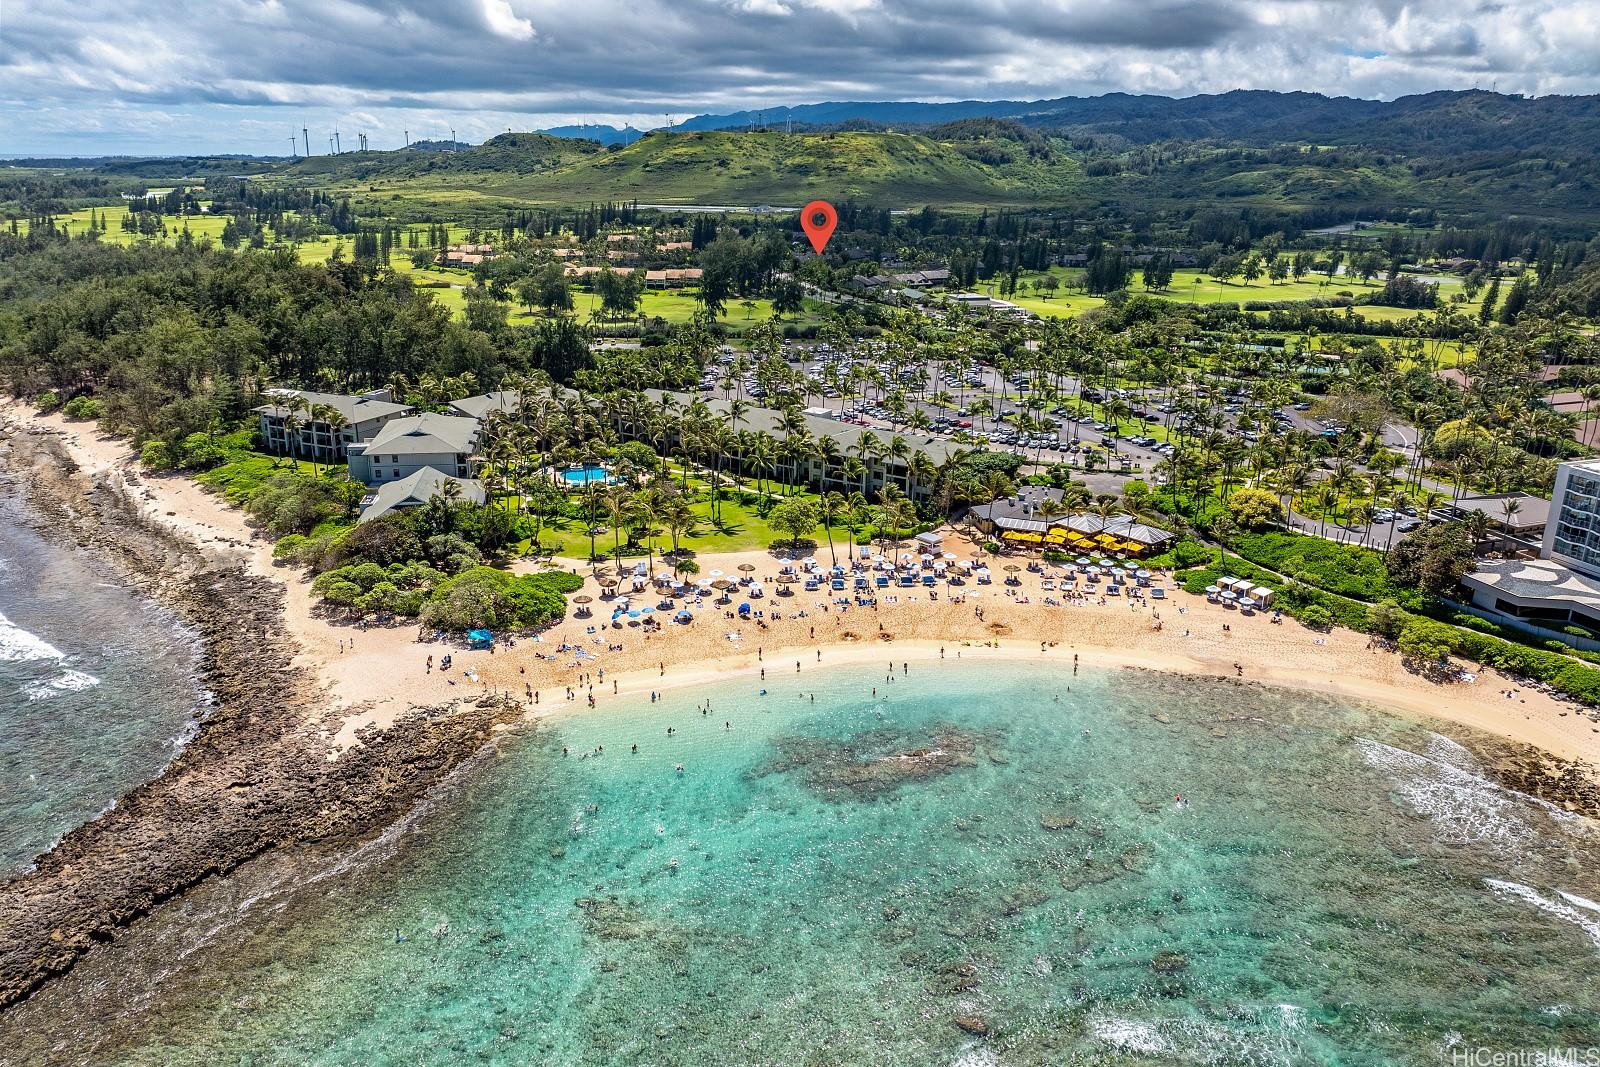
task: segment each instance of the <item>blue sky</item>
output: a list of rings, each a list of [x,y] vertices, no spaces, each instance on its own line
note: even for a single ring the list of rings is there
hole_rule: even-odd
[[[349,147],[363,130],[375,148],[399,146],[404,136],[481,140],[498,132],[583,121],[658,126],[666,117],[841,99],[1025,99],[1122,91],[1180,95],[1250,87],[1384,98],[1422,91],[1478,87],[1533,94],[1600,92],[1600,3],[1590,0],[472,0],[0,0],[0,154],[288,153],[290,133],[309,126],[314,151],[338,128]]]

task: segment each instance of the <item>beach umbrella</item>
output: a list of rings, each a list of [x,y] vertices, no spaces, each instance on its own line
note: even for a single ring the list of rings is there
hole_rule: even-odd
[[[957,557],[955,553],[949,552],[944,552],[942,558],[946,560],[955,560]]]
[[[1205,586],[1205,593],[1215,595],[1220,591],[1218,586],[1214,585]]]
[[[1004,567],[1004,571],[1013,573],[1018,572],[1022,569],[1020,566],[1013,564],[1009,564]]]
[[[734,583],[724,578],[720,578],[711,583],[712,587],[719,590],[726,590],[734,587]]]
[[[599,584],[602,588],[611,589],[616,588],[619,583],[617,579],[608,577],[600,581]]]
[[[742,572],[747,572],[745,573],[753,572],[757,569],[754,565],[747,563],[739,565],[737,569]]]
[[[1083,556],[1079,556],[1075,562],[1081,566],[1088,566],[1091,562],[1090,558]]]
[[[592,602],[593,598],[586,594],[581,594],[573,598],[573,602],[579,604],[587,604]]]
[[[653,614],[657,609],[647,606],[641,609],[642,614],[647,615]]]
[[[791,585],[799,580],[792,574],[780,574],[776,580],[781,585]]]
[[[642,615],[640,610],[629,610],[627,613],[628,617],[633,618],[638,618]]]
[[[707,573],[713,578],[721,578],[724,572],[720,570],[714,569]]]
[[[1153,576],[1149,570],[1140,568],[1135,573],[1136,578],[1147,579]]]
[[[1222,599],[1232,601],[1238,599],[1238,595],[1230,590],[1221,592]]]

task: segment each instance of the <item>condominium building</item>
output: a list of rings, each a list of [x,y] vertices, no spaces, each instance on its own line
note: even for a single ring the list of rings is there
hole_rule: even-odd
[[[393,419],[387,422],[370,441],[353,443],[347,448],[350,478],[372,486],[405,479],[429,467],[444,475],[461,479],[473,478],[479,464],[476,456],[482,427],[476,418],[424,413]]]
[[[344,461],[349,444],[371,440],[388,421],[411,412],[410,406],[392,402],[387,389],[360,395],[351,395],[278,388],[264,391],[271,402],[254,410],[258,416],[261,441],[266,450],[327,463]],[[312,413],[324,408],[337,412],[343,423],[336,426]]]
[[[1557,470],[1552,497],[1550,519],[1546,526],[1541,556],[1596,577],[1600,577],[1600,459],[1560,464]]]

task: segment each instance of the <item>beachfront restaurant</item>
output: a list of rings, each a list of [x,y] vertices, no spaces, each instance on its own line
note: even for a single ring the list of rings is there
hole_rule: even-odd
[[[1063,498],[1062,490],[1047,486],[1022,486],[1016,493],[970,509],[967,515],[983,532],[1004,544],[1020,549],[1088,554],[1140,556],[1163,550],[1173,539],[1173,533],[1140,522],[1128,514],[1105,517],[1085,512],[1047,516],[1040,511],[1048,503],[1060,505]]]
[[[1138,522],[1130,516],[1102,517],[1088,513],[1048,518],[997,516],[992,521],[993,532],[1002,543],[1021,549],[1137,557],[1160,551],[1173,537],[1172,533]]]

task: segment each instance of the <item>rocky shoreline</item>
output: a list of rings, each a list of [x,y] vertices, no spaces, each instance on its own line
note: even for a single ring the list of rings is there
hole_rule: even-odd
[[[337,853],[378,832],[414,805],[430,786],[481,748],[497,725],[521,718],[522,707],[497,700],[416,712],[337,759],[329,759],[317,712],[328,701],[317,680],[292,665],[295,649],[282,624],[283,591],[227,554],[206,552],[145,517],[124,491],[78,470],[59,442],[44,434],[13,430],[0,434],[0,461],[19,471],[29,487],[29,503],[47,518],[54,535],[98,554],[195,630],[202,642],[199,683],[212,695],[212,708],[189,743],[160,776],[126,794],[107,813],[67,834],[29,870],[0,885],[0,1008],[17,1003],[158,905],[271,849],[292,845]]]

